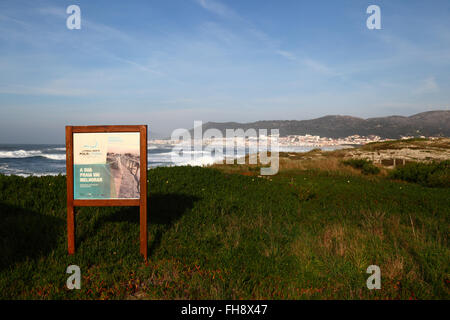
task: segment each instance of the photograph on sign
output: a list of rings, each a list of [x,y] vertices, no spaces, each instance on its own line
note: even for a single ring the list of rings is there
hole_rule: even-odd
[[[139,199],[140,195],[140,136],[139,132],[115,132],[111,133],[73,133],[74,185],[74,199]]]

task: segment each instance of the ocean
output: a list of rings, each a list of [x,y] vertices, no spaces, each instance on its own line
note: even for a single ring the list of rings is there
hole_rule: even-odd
[[[37,176],[65,174],[66,163],[65,160],[65,145],[60,145],[50,144],[46,145],[40,144],[0,144],[0,174],[25,176]],[[174,162],[172,157],[174,145],[153,144],[149,141],[148,146],[148,164],[149,168],[164,166],[185,165],[207,165],[224,159],[206,151],[197,151],[191,150],[191,154],[197,153],[197,159],[185,160]],[[305,152],[315,148],[310,146],[280,147],[280,151],[291,152]],[[329,147],[324,149],[331,150],[337,148]]]

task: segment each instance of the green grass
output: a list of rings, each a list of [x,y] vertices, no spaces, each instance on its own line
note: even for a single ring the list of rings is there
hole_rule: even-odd
[[[0,299],[122,299],[134,296],[150,299],[362,299],[449,299],[450,251],[447,243],[450,214],[450,188],[431,188],[375,176],[361,176],[315,170],[301,171],[297,170],[285,171],[276,176],[263,178],[225,173],[213,168],[175,167],[149,170],[149,263],[145,264],[139,254],[139,213],[137,208],[77,208],[77,250],[74,256],[67,255],[66,240],[65,177],[0,177]],[[372,264],[380,266],[382,274],[382,290],[367,290],[365,269]],[[81,290],[66,290],[66,267],[72,264],[80,265],[82,276]]]

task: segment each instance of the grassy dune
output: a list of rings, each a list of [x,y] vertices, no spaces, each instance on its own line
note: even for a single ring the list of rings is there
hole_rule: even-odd
[[[450,188],[431,188],[390,179],[385,174],[365,175],[351,167],[331,160],[337,168],[285,168],[275,177],[258,177],[254,167],[231,166],[226,169],[189,167],[158,168],[149,171],[149,262],[145,265],[139,255],[139,216],[137,208],[77,208],[77,253],[68,257],[66,250],[65,199],[65,176],[30,178],[0,176],[0,298],[7,299],[242,299],[450,299],[450,277],[448,235],[450,220]],[[71,264],[79,265],[82,273],[81,290],[66,290],[66,267]],[[366,286],[366,268],[373,264],[381,266],[382,290],[368,290]]]

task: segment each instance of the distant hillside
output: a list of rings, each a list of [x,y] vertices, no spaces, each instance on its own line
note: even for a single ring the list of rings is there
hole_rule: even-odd
[[[405,136],[441,136],[450,137],[450,111],[429,111],[407,117],[401,116],[393,116],[364,119],[350,116],[334,115],[330,115],[315,119],[309,120],[285,120],[259,121],[251,123],[244,123],[228,122],[224,123],[210,122],[203,124],[204,131],[210,128],[215,128],[220,130],[225,136],[225,130],[241,128],[245,130],[250,128],[259,129],[279,129],[280,136],[295,135],[303,135],[307,134],[333,138],[340,138],[358,134],[363,136],[372,135],[377,135],[383,138],[391,138],[395,139]]]

